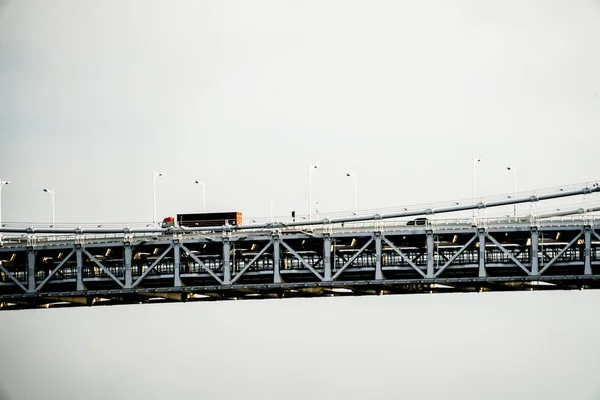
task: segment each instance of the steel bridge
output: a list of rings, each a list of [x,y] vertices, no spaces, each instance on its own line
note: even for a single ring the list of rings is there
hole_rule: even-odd
[[[588,289],[600,287],[600,219],[585,214],[567,219],[428,220],[422,225],[378,215],[369,221],[320,221],[306,224],[202,228],[202,230],[158,229],[86,232],[78,229],[60,231],[23,229],[13,236],[5,236],[0,249],[0,310],[46,307],[59,307],[166,302],[418,293]]]

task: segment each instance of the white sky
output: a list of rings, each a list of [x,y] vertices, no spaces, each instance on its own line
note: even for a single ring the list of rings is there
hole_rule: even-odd
[[[57,223],[152,221],[152,170],[166,174],[158,183],[158,216],[201,210],[201,190],[192,180],[207,180],[208,210],[240,210],[247,216],[269,215],[269,192],[273,192],[275,215],[308,212],[308,164],[320,164],[313,176],[313,199],[322,213],[353,209],[353,187],[345,172],[358,175],[359,208],[378,208],[472,197],[472,155],[479,155],[477,195],[511,194],[513,181],[506,165],[517,168],[519,189],[525,191],[599,179],[597,157],[600,139],[600,4],[597,0],[445,1],[177,1],[0,1],[0,177],[13,182],[2,190],[2,219],[6,222],[50,222],[51,201],[41,188],[55,188]],[[301,396],[365,398],[364,381],[378,385],[380,398],[445,398],[478,398],[489,387],[488,398],[595,398],[598,367],[597,322],[590,320],[598,294],[555,293],[461,296],[407,296],[391,298],[126,307],[0,314],[1,378],[7,393],[15,398],[39,398],[44,383],[55,389],[50,398],[78,398],[88,384],[87,398],[118,398],[122,389],[135,398],[156,398],[176,390],[198,397],[231,398],[242,389],[259,399],[278,398],[292,386]],[[440,330],[419,335],[418,323]],[[293,344],[283,343],[274,332],[297,339]],[[261,388],[249,389],[249,376],[258,379]],[[249,330],[262,338],[259,342],[245,338]],[[473,383],[480,389],[472,394],[465,388]],[[335,392],[327,392],[327,381],[334,381]],[[362,310],[356,320],[351,317],[355,306]],[[444,384],[426,383],[435,376]],[[273,311],[287,323],[270,318]],[[340,327],[328,318],[341,318]],[[305,342],[298,331],[311,335]]]

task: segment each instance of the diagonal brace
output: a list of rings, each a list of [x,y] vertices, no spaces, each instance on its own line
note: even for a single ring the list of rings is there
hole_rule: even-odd
[[[592,229],[592,231],[591,229],[592,233],[596,236],[596,239],[597,237],[599,241],[600,240],[600,236],[597,232],[596,234],[596,231]]]
[[[8,271],[5,267],[0,264],[0,271],[4,272],[10,279],[14,282],[25,292],[27,292],[27,290],[23,284],[17,279],[16,279],[12,273]]]
[[[309,264],[294,250],[286,243],[282,240],[280,240],[280,243],[293,255],[308,269],[316,276],[322,281],[325,279]]]
[[[75,249],[73,249],[51,272],[38,286],[35,290],[35,292],[38,292],[62,267],[70,258],[75,252]]]
[[[112,279],[123,288],[124,288],[124,284],[117,278],[103,265],[90,253],[84,248],[82,248],[83,251],[89,258],[91,260],[99,267]]]
[[[440,275],[452,262],[454,262],[457,257],[465,251],[478,236],[478,234],[475,234],[471,239],[452,256],[438,271],[435,275],[436,277]]]
[[[488,238],[506,255],[518,266],[525,272],[528,274],[526,275],[531,275],[531,273],[519,260],[515,258],[513,254],[505,248],[494,238],[489,234],[486,231],[485,236]]]
[[[154,261],[151,265],[136,281],[132,286],[132,287],[136,287],[154,268],[166,255],[170,251],[174,248],[173,244],[171,243],[167,249]]]
[[[231,284],[235,283],[248,269],[253,263],[257,261],[260,256],[272,245],[273,241],[274,240],[270,240],[267,244],[267,245],[263,247],[243,269],[231,280]]]
[[[334,280],[363,252],[374,240],[374,237],[372,237],[365,245],[348,260],[336,273],[332,278],[332,280]]]
[[[180,246],[189,257],[190,257],[196,262],[208,273],[216,280],[220,283],[218,284],[223,284],[223,282],[211,269],[207,267],[205,263],[203,262],[195,255],[185,246],[182,243]]]
[[[548,269],[559,257],[563,255],[564,252],[568,249],[583,235],[583,231],[582,231],[563,248],[559,251],[559,253],[554,256],[539,272],[539,276],[540,275]]]
[[[382,236],[382,238],[403,260],[424,277],[427,275],[398,248],[388,239],[386,237]],[[418,256],[415,260],[419,258]]]

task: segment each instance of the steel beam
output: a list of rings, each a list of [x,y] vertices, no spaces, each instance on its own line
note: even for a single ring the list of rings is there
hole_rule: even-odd
[[[281,263],[280,254],[280,236],[277,234],[272,237],[273,251],[273,283],[281,283],[282,281],[280,270]]]
[[[174,254],[174,287],[179,287],[183,286],[181,279],[181,275],[180,266],[181,262],[180,253],[180,242],[176,241],[173,246]]]
[[[135,287],[139,285],[139,284],[155,267],[171,250],[174,246],[172,242],[167,249],[159,256],[143,274],[136,280],[132,286]]]
[[[114,281],[120,286],[123,288],[124,284],[102,264],[89,252],[84,248],[82,248],[82,250],[88,257],[91,261],[92,261],[102,270]]]
[[[432,230],[426,230],[426,236],[427,268],[426,278],[435,278],[434,271],[434,239]]]
[[[486,237],[490,239],[494,244],[518,266],[525,272],[528,274],[526,275],[531,275],[531,273],[519,260],[515,258],[513,254],[505,248],[494,238],[490,235],[491,234],[485,233]]]
[[[81,245],[76,245],[76,290],[80,291],[84,291],[85,287],[83,283],[83,258],[82,249]]]
[[[5,274],[16,284],[25,292],[27,292],[27,288],[10,272],[0,263],[0,271],[1,271]]]
[[[323,253],[324,275],[324,281],[331,281],[332,274],[331,261],[331,235],[326,233],[323,237]]]
[[[123,254],[123,263],[124,267],[125,283],[124,287],[129,289],[133,287],[132,270],[132,249],[130,243],[126,242],[124,245]]]
[[[537,227],[532,227],[531,232],[530,261],[531,259],[531,275],[535,276],[539,275],[539,261],[538,257],[539,245],[539,233]]]
[[[375,233],[375,241],[376,255],[375,278],[377,280],[383,280],[384,278],[382,270],[382,234],[380,231],[376,232]]]
[[[384,235],[382,238],[401,258],[414,269],[421,275],[426,278],[426,274],[415,264],[414,263],[420,256],[416,258],[414,259],[416,260],[411,260],[397,247],[386,237]]]
[[[247,263],[241,271],[235,275],[231,281],[231,284],[234,284],[259,258],[259,257],[263,255],[266,250],[272,245],[274,245],[275,241],[275,237],[274,235],[273,239],[268,242],[252,259],[249,263]],[[277,241],[279,241],[279,237],[277,237]]]
[[[486,263],[486,250],[485,245],[486,239],[485,241],[486,234],[485,229],[479,228],[477,234],[479,241],[479,247],[478,262],[479,268],[478,273],[478,277],[482,278],[487,276]]]
[[[542,275],[549,267],[553,265],[556,260],[568,249],[583,235],[583,230],[562,249],[560,250],[558,254],[554,255],[556,256],[546,264],[544,266],[539,272],[539,275]]]
[[[224,237],[222,243],[222,252],[223,278],[222,283],[228,286],[231,282],[231,276],[230,253],[231,249],[230,244],[230,237]]]
[[[195,255],[184,245],[182,243],[181,247],[190,258],[191,258],[197,263],[210,275],[221,284],[223,284],[223,280],[219,277],[202,261]]]
[[[337,271],[332,278],[334,282],[348,266],[362,253],[363,253],[366,248],[374,241],[374,237],[370,237],[372,238],[359,250],[338,270]]]
[[[40,291],[49,280],[53,277],[56,272],[60,270],[63,266],[71,257],[75,252],[75,249],[73,249],[51,272],[36,288],[35,291],[36,292]]]
[[[282,240],[279,242],[295,257],[321,281],[325,280],[324,279],[319,273],[319,272],[306,262],[303,257],[302,257],[284,241]]]
[[[591,226],[587,225],[584,228],[585,247],[584,266],[584,275],[592,275],[591,260]]]
[[[35,293],[35,267],[36,251],[32,248],[27,249],[27,274],[28,284],[27,293]]]
[[[435,277],[437,277],[449,266],[455,261],[457,257],[465,251],[478,236],[476,233],[463,247],[462,247],[456,252],[455,252],[449,260],[435,273]]]

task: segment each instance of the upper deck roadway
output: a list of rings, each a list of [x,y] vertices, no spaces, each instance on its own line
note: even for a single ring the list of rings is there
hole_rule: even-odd
[[[413,293],[600,288],[600,220],[588,215],[562,220],[517,219],[491,220],[436,221],[421,225],[409,225],[395,218],[458,211],[454,208],[299,223],[189,229],[131,229],[109,230],[0,228],[4,235],[0,249],[0,309],[181,301]],[[463,210],[545,200],[540,197],[458,207]],[[549,198],[571,196],[600,191],[596,185],[579,191],[558,193]]]

